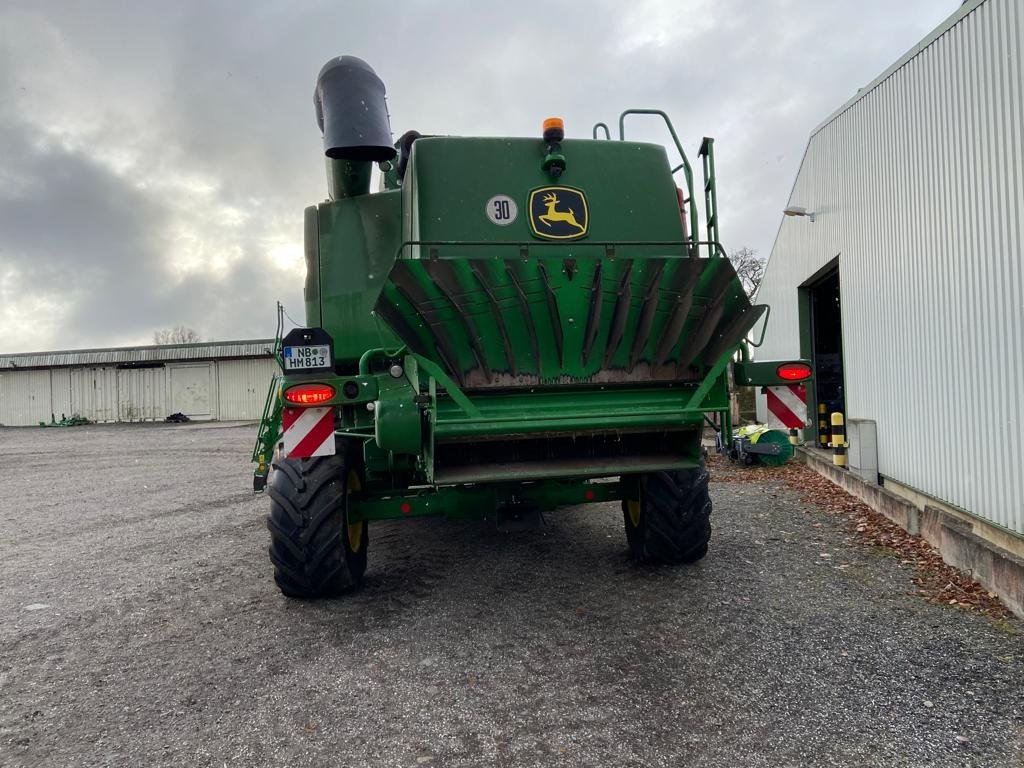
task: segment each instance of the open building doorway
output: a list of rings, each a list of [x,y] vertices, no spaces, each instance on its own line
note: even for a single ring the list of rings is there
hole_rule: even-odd
[[[822,446],[818,420],[819,406],[824,405],[826,414],[837,411],[846,414],[841,311],[841,288],[837,257],[800,287],[801,329],[801,355],[811,359],[815,371],[814,391],[809,393],[813,438],[808,435],[807,443]],[[826,425],[830,419],[826,415]]]

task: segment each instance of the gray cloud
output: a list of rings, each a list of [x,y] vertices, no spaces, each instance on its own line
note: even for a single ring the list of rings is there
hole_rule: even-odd
[[[251,337],[271,333],[275,298],[301,317],[301,208],[324,197],[323,166],[311,103],[313,79],[324,60],[348,52],[370,60],[388,85],[393,129],[473,135],[534,135],[543,116],[562,114],[572,135],[587,135],[597,120],[612,122],[625,106],[658,106],[672,114],[692,160],[702,135],[716,136],[723,238],[731,249],[745,244],[767,254],[809,132],[824,117],[908,49],[958,5],[956,1],[821,3],[724,1],[567,3],[552,12],[549,4],[408,2],[384,13],[378,3],[201,3],[68,4],[14,1],[0,10],[0,314],[6,351],[148,342],[154,329],[184,323],[215,339]],[[637,139],[665,141],[668,136],[652,122],[635,124]]]

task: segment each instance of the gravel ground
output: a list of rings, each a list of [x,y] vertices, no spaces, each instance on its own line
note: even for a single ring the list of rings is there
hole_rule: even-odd
[[[915,598],[908,570],[877,550],[849,547],[838,520],[803,504],[780,485],[713,483],[715,535],[709,557],[694,567],[641,570],[627,561],[620,513],[613,507],[568,509],[550,515],[545,531],[500,535],[486,524],[423,520],[374,525],[366,588],[346,599],[306,604],[284,600],[272,584],[263,519],[268,501],[248,493],[251,426],[163,425],[0,430],[0,585],[0,765],[7,766],[805,766],[1019,766],[1024,764],[1024,637],[1017,622],[1003,623]]]

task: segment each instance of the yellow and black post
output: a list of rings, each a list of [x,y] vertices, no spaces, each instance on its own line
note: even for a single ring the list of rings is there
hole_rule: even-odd
[[[833,412],[831,415],[831,441],[829,445],[833,450],[833,464],[838,467],[847,469],[847,457],[846,450],[848,446],[845,436],[845,431],[844,416],[842,412]]]
[[[796,446],[800,444],[800,442],[798,434],[798,430],[794,428],[789,428],[789,444]]]
[[[829,443],[829,435],[827,413],[827,407],[825,403],[818,403],[818,428],[819,444],[821,448],[826,448]]]

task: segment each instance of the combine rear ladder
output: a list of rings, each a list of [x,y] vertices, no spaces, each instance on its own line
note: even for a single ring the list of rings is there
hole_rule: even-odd
[[[710,255],[716,255],[712,249],[718,249],[718,255],[726,256],[720,244],[714,156],[713,145],[715,140],[709,137],[704,137],[699,152],[703,166],[706,225],[706,231]]]

